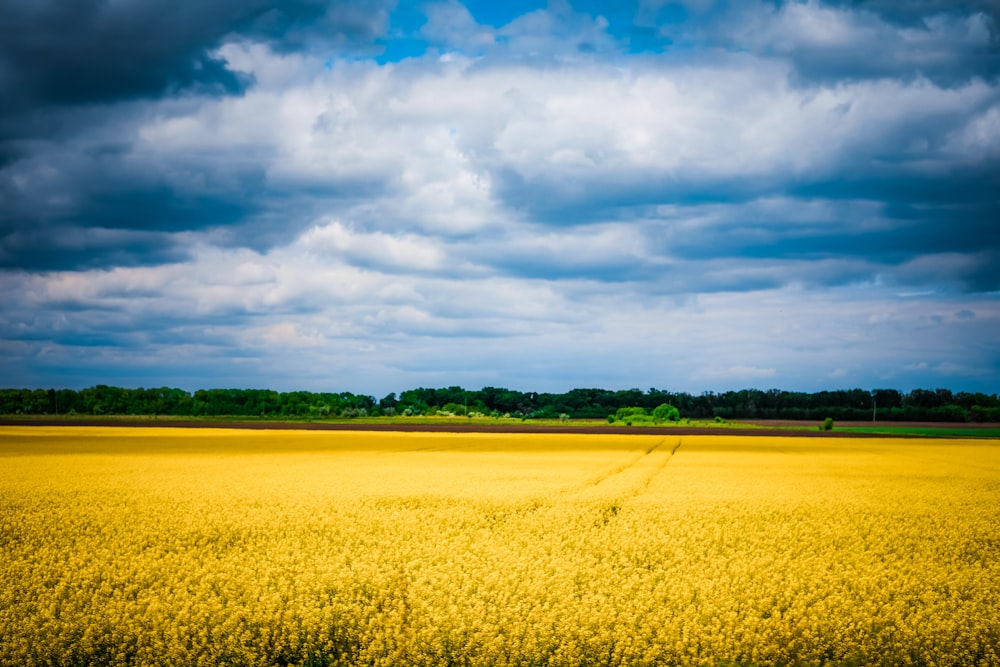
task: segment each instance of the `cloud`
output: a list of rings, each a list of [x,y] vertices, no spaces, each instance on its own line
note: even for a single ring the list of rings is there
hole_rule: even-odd
[[[14,268],[42,271],[58,269],[81,269],[112,266],[135,266],[180,261],[190,256],[181,235],[173,236],[141,231],[98,228],[83,229],[70,226],[58,229],[13,229],[0,240],[0,268]]]
[[[337,220],[323,224],[315,225],[296,242],[308,253],[322,256],[333,256],[341,258],[354,265],[389,272],[432,272],[460,268],[449,262],[443,250],[430,240],[414,235],[392,235],[382,232],[358,233],[346,227]]]
[[[945,14],[983,14],[996,18],[1000,15],[1000,8],[994,0],[967,0],[957,3],[952,0],[922,0],[918,2],[908,2],[904,0],[866,0],[863,7],[865,11],[876,14],[883,20],[895,25],[904,26],[919,25],[929,17]],[[823,4],[837,7],[850,8],[859,4],[851,0],[830,0]]]
[[[5,18],[0,43],[0,70],[5,74],[0,92],[15,110],[21,105],[74,104],[157,96],[167,91],[198,87],[230,93],[244,89],[247,83],[210,52],[224,40],[239,35],[285,48],[305,47],[312,39],[334,44],[368,43],[383,30],[386,8],[378,2],[366,4],[312,0],[285,2],[218,0],[208,3],[189,0],[128,3],[94,0],[69,3],[26,3],[15,0],[0,1],[0,12]]]
[[[702,389],[766,380],[781,386],[822,388],[832,377],[846,385],[930,377],[989,384],[968,369],[996,369],[1000,244],[996,174],[1000,172],[1000,86],[995,75],[995,15],[981,4],[947,11],[943,5],[788,3],[747,5],[642,3],[608,7],[555,3],[533,11],[444,2],[413,9],[374,3],[211,4],[133,7],[97,1],[75,7],[15,6],[10,14],[40,38],[0,41],[0,87],[13,95],[0,126],[0,281],[4,314],[0,342],[12,378],[58,377],[61,367],[179,379],[284,377],[288,388],[330,382],[389,390],[432,381],[511,384],[539,389],[608,383]],[[90,89],[63,83],[71,50],[93,73]],[[138,28],[164,15],[163,31],[144,47]],[[649,48],[637,48],[636,26],[650,33]],[[96,39],[120,41],[103,53]]]
[[[997,14],[966,6],[956,11],[957,7],[931,3],[868,3],[861,4],[809,2],[745,3],[740,10],[720,20],[712,30],[722,44],[792,63],[799,83],[808,87],[821,82],[880,78],[907,79],[924,78],[941,85],[959,85],[972,79],[984,77],[995,80],[1000,71],[1000,49],[997,45]]]
[[[38,146],[36,155],[2,171],[9,202],[1,246],[5,265],[38,270],[173,261],[184,257],[184,233],[208,232],[216,242],[264,250],[289,241],[327,216],[335,216],[356,239],[341,238],[341,250],[362,267],[443,266],[532,277],[647,281],[653,290],[749,290],[795,283],[818,286],[881,281],[909,285],[944,284],[950,289],[990,291],[997,286],[997,246],[985,165],[971,175],[961,165],[977,159],[952,146],[909,161],[899,127],[907,125],[954,137],[972,125],[987,136],[992,127],[967,111],[996,94],[982,83],[948,90],[927,84],[861,83],[816,98],[788,86],[778,70],[751,71],[740,58],[718,64],[712,77],[702,66],[664,71],[640,65],[626,73],[589,65],[570,66],[556,81],[549,72],[504,65],[483,69],[462,61],[396,67],[342,64],[327,70],[308,56],[275,53],[261,46],[233,46],[222,53],[261,82],[242,97],[132,108],[129,116],[78,137]],[[897,161],[868,174],[894,169],[896,183],[880,192],[857,176],[878,154],[903,149]],[[815,115],[832,118],[822,138],[810,134]],[[980,172],[984,187],[973,188],[958,182]],[[607,99],[615,99],[614,114],[594,111]],[[889,114],[889,99],[911,100]],[[730,90],[728,80],[741,79],[744,89]],[[751,99],[733,112],[738,96]]]
[[[266,383],[288,388],[332,386],[378,393],[453,377],[473,385],[495,383],[546,389],[587,385],[587,378],[600,377],[621,385],[683,387],[689,390],[735,388],[758,382],[823,389],[831,367],[845,369],[835,378],[849,386],[872,384],[874,377],[904,380],[922,370],[901,371],[915,353],[927,355],[926,340],[936,341],[926,370],[938,377],[989,378],[967,374],[983,353],[976,346],[995,338],[1000,313],[989,297],[962,301],[977,318],[936,317],[940,308],[933,295],[895,304],[884,287],[860,292],[848,287],[825,289],[821,299],[807,289],[778,287],[687,296],[651,293],[645,282],[624,282],[605,287],[588,276],[531,279],[481,271],[456,281],[424,266],[401,275],[404,265],[358,267],[351,246],[360,239],[334,221],[308,230],[290,244],[264,252],[195,246],[191,261],[155,266],[5,276],[0,289],[8,317],[0,331],[14,369],[30,362],[38,373],[54,373],[87,348],[87,359],[128,370],[130,381],[148,384],[165,375],[183,380],[185,360],[200,359],[215,383],[234,375],[237,363],[245,376],[285,378]]]
[[[466,7],[455,0],[428,4],[426,11],[426,22],[420,29],[420,35],[425,38],[432,44],[437,45],[445,51],[455,49],[465,54],[481,54],[497,42],[492,28],[478,24]]]

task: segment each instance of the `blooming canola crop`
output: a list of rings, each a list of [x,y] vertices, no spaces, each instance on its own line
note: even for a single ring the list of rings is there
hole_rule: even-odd
[[[1000,536],[1000,441],[709,436],[456,434],[73,427],[1,427],[0,446],[0,665],[863,665],[1000,665]]]

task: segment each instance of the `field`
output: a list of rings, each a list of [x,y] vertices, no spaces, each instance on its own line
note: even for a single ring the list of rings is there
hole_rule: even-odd
[[[988,427],[971,428],[967,426],[954,427],[940,426],[911,426],[905,425],[877,426],[843,426],[837,427],[838,431],[846,432],[891,435],[913,435],[925,437],[936,437],[981,438],[1000,439],[1000,428]]]
[[[684,435],[475,434],[12,426],[0,430],[0,665],[1000,665],[1000,441]]]

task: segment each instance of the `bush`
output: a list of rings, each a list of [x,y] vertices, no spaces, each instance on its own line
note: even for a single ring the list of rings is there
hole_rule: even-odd
[[[610,425],[611,424],[615,423],[616,419],[615,415],[613,415],[609,414],[607,417],[607,421]]]
[[[827,417],[819,428],[823,431],[831,431],[834,425],[834,421],[832,417]]]
[[[656,421],[667,421],[676,422],[680,420],[680,414],[678,409],[674,406],[664,402],[653,410],[653,416]]]
[[[618,421],[623,421],[631,417],[640,417],[648,415],[646,411],[643,407],[623,407],[616,410],[615,416]]]

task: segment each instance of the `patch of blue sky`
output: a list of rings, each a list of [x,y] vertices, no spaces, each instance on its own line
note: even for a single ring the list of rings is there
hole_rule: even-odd
[[[384,44],[382,53],[375,57],[376,62],[382,65],[389,63],[398,62],[408,59],[421,57],[426,54],[428,47],[427,41],[421,38],[406,36],[386,40]]]
[[[464,3],[466,8],[479,24],[498,28],[508,24],[517,18],[533,11],[545,9],[549,3],[538,0],[512,0],[501,2],[496,2],[492,0],[473,0]]]
[[[380,64],[385,64],[391,62],[397,62],[410,58],[417,58],[422,56],[426,53],[428,46],[427,40],[420,36],[420,30],[426,22],[425,5],[413,2],[402,2],[391,13],[389,19],[389,25],[386,36],[379,40],[382,51],[375,59]]]
[[[591,0],[569,3],[550,3],[533,0],[516,0],[512,2],[488,2],[474,1],[463,3],[470,16],[481,26],[499,29],[532,12],[545,11],[560,14],[575,13],[605,20],[607,33],[625,54],[661,54],[674,44],[674,40],[666,34],[665,26],[678,26],[689,19],[689,13],[682,4],[670,3],[657,8],[653,12],[644,11],[637,2],[619,2],[611,3]],[[425,22],[428,5],[403,2],[392,13],[387,37],[382,40],[384,51],[375,59],[381,64],[423,56],[430,45],[419,33]],[[507,36],[498,34],[494,37],[499,45],[506,42]]]

